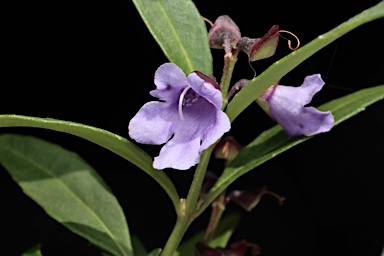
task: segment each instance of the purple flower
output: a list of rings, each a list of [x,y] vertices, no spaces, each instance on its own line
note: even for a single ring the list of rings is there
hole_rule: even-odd
[[[217,85],[206,76],[198,72],[194,72],[186,76],[183,72],[177,65],[170,63],[165,63],[158,68],[155,74],[154,82],[158,88],[150,92],[151,95],[160,99],[162,101],[154,101],[146,103],[132,119],[129,124],[129,134],[131,138],[140,143],[147,144],[158,145],[166,143],[162,148],[159,155],[154,160],[153,167],[157,169],[172,168],[182,170],[186,170],[198,163],[202,152],[214,143],[226,132],[230,130],[230,122],[226,114],[221,110],[222,104],[222,95]]]
[[[257,99],[257,103],[275,120],[283,127],[289,136],[297,136],[302,135],[309,136],[329,131],[333,126],[334,118],[330,111],[322,112],[313,107],[303,107],[307,104],[311,102],[313,96],[323,87],[324,83],[319,74],[314,74],[316,75],[307,76],[301,86],[299,87],[284,86],[276,84],[272,86]]]

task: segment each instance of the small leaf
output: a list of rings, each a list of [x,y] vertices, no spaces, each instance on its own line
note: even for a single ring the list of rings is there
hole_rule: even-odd
[[[22,254],[22,256],[42,256],[41,249],[40,251],[41,245],[39,244],[37,245],[36,245],[29,249],[29,250]]]
[[[261,74],[253,79],[240,91],[235,95],[228,105],[226,112],[231,122],[247,107],[272,85],[282,78],[285,75],[309,57],[321,49],[350,31],[365,23],[384,17],[384,1],[381,1],[380,3],[364,11],[352,18],[326,33],[318,37],[309,43],[276,62]]]
[[[193,2],[189,0],[178,1],[166,0],[132,0],[149,30],[169,60],[177,65],[187,74],[195,70],[198,70],[206,74],[212,74],[212,58],[209,46],[207,29],[202,18]]]
[[[0,162],[27,195],[43,208],[50,216],[77,234],[87,239],[95,245],[114,255],[133,255],[128,228],[124,214],[117,200],[100,176],[79,156],[59,146],[34,137],[26,136],[5,134],[0,136]]]
[[[143,170],[159,183],[159,184],[167,193],[177,209],[179,202],[178,194],[172,182],[164,171],[155,170],[152,166],[153,161],[151,157],[137,146],[121,136],[114,134],[105,130],[82,124],[67,121],[57,120],[50,118],[43,118],[14,115],[0,115],[0,127],[29,127],[49,129],[74,135],[92,142],[107,149],[129,161]]]
[[[220,247],[223,248],[227,247],[228,242],[239,223],[241,218],[241,214],[237,213],[233,213],[225,216],[223,218],[220,222],[213,235],[210,242],[209,241],[208,245],[214,248]]]
[[[213,248],[220,247],[225,248],[228,242],[239,222],[241,217],[240,213],[233,213],[225,216],[221,219],[215,231],[209,244],[208,245]],[[177,250],[178,251],[172,255],[174,256],[194,256],[195,248],[194,250],[196,244],[203,239],[204,235],[204,231],[201,231],[190,238],[186,241],[181,244]]]
[[[147,256],[147,251],[142,243],[137,236],[133,235],[132,238],[132,243],[134,254],[136,256]]]
[[[243,149],[240,153],[223,172],[213,187],[206,196],[200,211],[204,210],[210,203],[232,183],[238,178],[244,174],[292,147],[297,145],[313,137],[288,137],[280,125],[279,124],[262,133],[253,141]],[[335,119],[334,126],[363,111],[368,106],[384,98],[384,85],[382,85],[361,90],[343,97],[331,101],[317,108],[322,111],[331,111]]]
[[[159,256],[161,253],[162,249],[160,248],[158,248],[153,250],[146,256]]]

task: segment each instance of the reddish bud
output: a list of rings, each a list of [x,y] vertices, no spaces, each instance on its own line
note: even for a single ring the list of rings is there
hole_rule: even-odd
[[[250,61],[254,61],[266,58],[273,56],[276,50],[278,44],[279,36],[279,25],[274,25],[262,38],[252,39],[253,38],[243,37],[241,38],[238,44],[238,48],[243,51],[248,55]]]
[[[214,156],[219,159],[225,159],[229,162],[228,163],[232,161],[240,152],[242,148],[232,136],[227,136],[222,138],[220,142],[215,146],[214,151]]]
[[[254,191],[239,190],[235,190],[230,193],[227,198],[231,200],[239,205],[244,209],[249,212],[255,207],[257,206],[261,199],[263,195],[270,195],[278,199],[278,202],[280,206],[282,205],[285,199],[285,198],[273,192],[268,190],[266,186],[265,185],[260,188]]]
[[[217,49],[223,49],[224,47],[226,53],[230,53],[232,48],[235,48],[241,37],[240,31],[238,27],[228,15],[222,15],[217,18],[214,24],[211,28],[208,35],[209,39],[210,47]]]

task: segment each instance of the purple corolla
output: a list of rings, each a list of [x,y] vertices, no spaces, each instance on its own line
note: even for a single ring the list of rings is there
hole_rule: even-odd
[[[275,120],[283,127],[289,136],[297,136],[302,135],[309,136],[321,133],[328,132],[333,127],[334,121],[334,117],[330,111],[322,112],[313,107],[303,107],[307,104],[311,102],[313,96],[322,89],[324,82],[319,74],[314,74],[316,75],[307,76],[300,87],[285,86],[276,84],[272,86],[257,99],[257,103]]]
[[[162,101],[152,101],[145,104],[132,119],[129,124],[129,134],[131,138],[140,143],[156,145],[165,144],[162,148],[159,155],[154,159],[153,166],[156,169],[172,168],[182,170],[186,170],[198,163],[202,152],[221,138],[223,134],[230,130],[230,121],[226,114],[221,110],[222,104],[222,95],[216,83],[212,81],[204,75],[198,72],[194,72],[186,76],[178,66],[172,63],[165,63],[158,68],[155,74],[154,82],[157,87],[157,89],[150,92],[151,95],[160,99]]]

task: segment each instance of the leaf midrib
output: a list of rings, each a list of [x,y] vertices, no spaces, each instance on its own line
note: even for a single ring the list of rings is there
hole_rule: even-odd
[[[54,178],[59,181],[64,188],[69,191],[72,196],[83,206],[104,229],[106,233],[110,236],[112,240],[118,248],[122,253],[123,255],[127,255],[122,247],[116,238],[110,230],[105,224],[103,220],[100,218],[98,216],[81,198],[82,197],[77,196],[63,180],[53,175],[43,166],[34,161],[27,157],[19,151],[8,146],[4,147],[6,148],[12,153],[24,159],[39,169],[44,173],[53,178]]]
[[[163,6],[159,1],[157,2],[160,7],[161,12],[163,13],[165,18],[164,20],[167,22],[171,29],[172,35],[173,33],[173,38],[176,39],[177,42],[184,56],[186,56],[186,58],[185,59],[190,70],[193,70],[193,67],[191,62],[190,61],[189,56],[185,50],[184,46],[183,45],[180,40],[180,38],[173,25],[173,24],[169,18],[169,17],[165,11]]]

